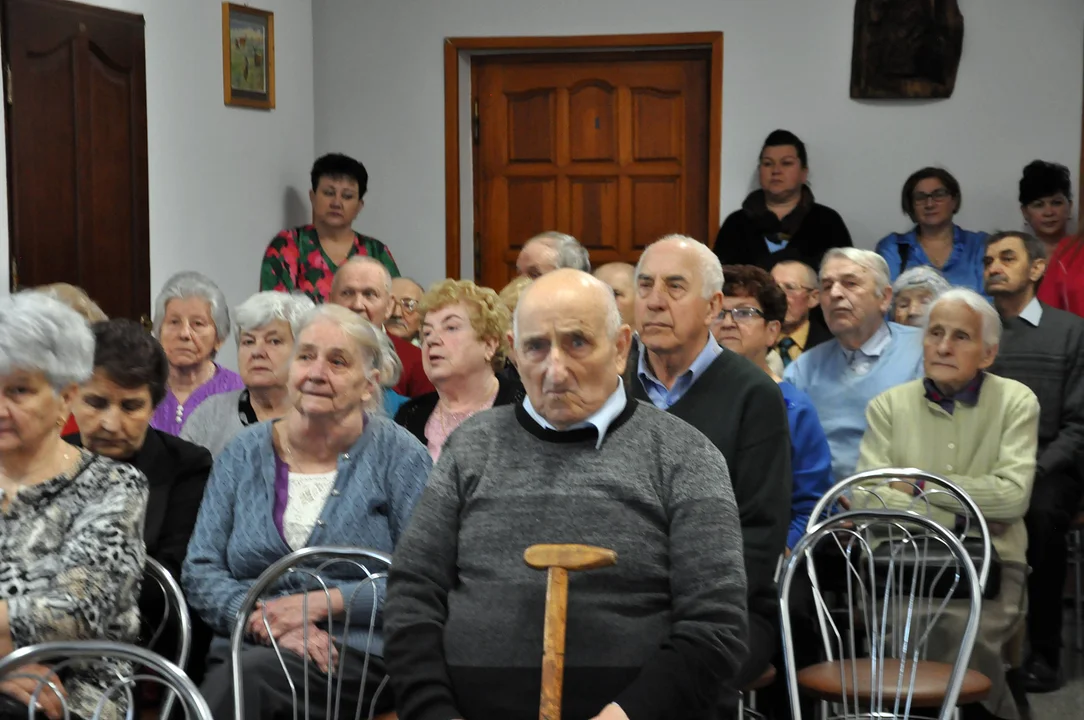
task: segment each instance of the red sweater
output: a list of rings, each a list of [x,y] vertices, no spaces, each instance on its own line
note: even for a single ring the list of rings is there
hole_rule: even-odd
[[[435,391],[435,388],[425,373],[419,348],[408,341],[393,335],[388,335],[402,364],[403,368],[398,384],[393,388],[396,393],[408,398],[415,398]]]
[[[1057,246],[1052,256],[1048,259],[1046,271],[1037,293],[1038,300],[1053,307],[1084,317],[1084,237],[1066,237]]]

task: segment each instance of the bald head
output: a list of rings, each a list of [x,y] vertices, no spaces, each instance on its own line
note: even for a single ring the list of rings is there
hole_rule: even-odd
[[[539,277],[524,292],[515,311],[514,332],[518,368],[532,405],[552,426],[562,429],[583,421],[598,411],[615,391],[624,370],[631,339],[631,330],[622,324],[613,293],[608,286],[585,272],[569,269],[560,269]]]
[[[568,304],[570,312],[585,321],[597,321],[608,338],[614,338],[623,323],[612,291],[608,285],[585,272],[572,269],[558,269],[528,284],[521,293],[514,317],[514,336],[518,345],[518,327],[521,314],[533,312],[536,304],[550,306],[560,303]]]
[[[634,322],[634,289],[635,267],[631,264],[620,262],[603,264],[594,271],[594,276],[611,288],[624,323],[632,326]]]
[[[387,268],[379,261],[369,257],[355,256],[339,268],[333,278],[328,300],[332,303],[340,305],[366,317],[374,325],[381,327],[390,314],[392,295],[392,278]]]

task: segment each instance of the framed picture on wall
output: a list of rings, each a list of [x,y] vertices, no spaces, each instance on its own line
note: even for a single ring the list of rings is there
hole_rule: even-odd
[[[224,100],[226,105],[233,105],[264,109],[275,108],[274,19],[273,13],[229,2],[223,2],[222,9]]]

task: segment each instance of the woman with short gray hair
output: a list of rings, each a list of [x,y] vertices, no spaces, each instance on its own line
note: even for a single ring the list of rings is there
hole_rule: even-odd
[[[215,363],[215,356],[230,332],[230,320],[225,296],[215,283],[200,273],[187,270],[176,274],[166,281],[155,302],[153,330],[168,358],[170,371],[166,397],[157,407],[151,421],[152,428],[179,436],[187,419],[200,404],[214,395],[244,389],[244,383],[238,374]]]
[[[249,425],[282,417],[290,406],[286,383],[297,330],[304,318],[316,305],[304,294],[291,294],[275,291],[262,291],[251,296],[234,310],[238,366],[244,387],[209,397],[190,415],[181,432],[181,438],[207,448],[216,458],[237,433]]]
[[[40,292],[30,291],[0,298],[0,511],[0,578],[0,658],[20,648],[48,641],[105,640],[134,643],[139,632],[138,590],[146,557],[142,531],[148,492],[147,481],[137,469],[68,445],[59,434],[80,384],[92,376],[95,340],[85,320],[64,304]],[[80,717],[123,718],[127,706],[121,694],[113,693],[95,715],[98,700],[120,675],[131,671],[121,664],[99,664],[93,667],[73,667],[59,672],[59,688],[67,697],[65,702],[47,688],[34,698],[48,717],[65,717],[64,708]],[[0,716],[26,715],[37,683],[33,678],[14,678],[0,683]],[[42,677],[49,669],[35,664],[24,669]]]
[[[898,323],[915,327],[922,327],[933,302],[952,287],[947,280],[934,268],[926,266],[918,266],[905,271],[899,276],[893,286],[893,303],[891,313],[892,319]]]

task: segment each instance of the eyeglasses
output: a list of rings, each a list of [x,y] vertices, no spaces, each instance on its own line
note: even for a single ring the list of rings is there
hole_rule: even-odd
[[[950,192],[944,188],[939,188],[931,193],[915,192],[913,195],[913,200],[914,204],[919,205],[925,204],[929,199],[939,203],[947,199],[951,196]]]
[[[412,313],[416,311],[419,305],[419,301],[411,298],[393,298],[393,304],[398,304],[407,312]]]
[[[749,322],[759,317],[763,317],[763,312],[755,307],[743,306],[729,310],[723,309],[716,318],[716,322],[722,322],[726,318],[728,314],[732,316],[735,322],[739,323],[744,322]]]
[[[793,283],[781,283],[780,286],[787,295],[796,295],[805,292],[812,292],[815,288],[803,286]]]

